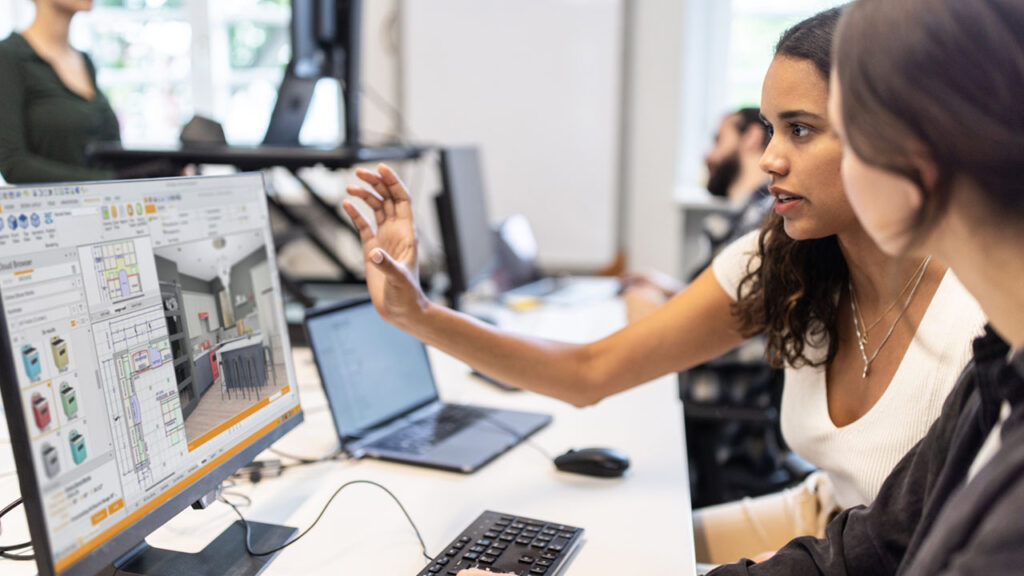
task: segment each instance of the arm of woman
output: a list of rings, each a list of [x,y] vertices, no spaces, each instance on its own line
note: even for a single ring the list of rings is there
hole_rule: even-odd
[[[372,227],[351,202],[345,201],[344,208],[360,232],[366,264],[367,284],[379,315],[418,339],[466,362],[478,370],[508,384],[563,400],[582,407],[667,373],[686,369],[734,348],[744,340],[730,311],[731,299],[709,270],[654,314],[599,341],[586,344],[571,344],[510,334],[458,312],[430,302],[419,288],[416,239],[409,196],[403,183],[388,166],[380,164],[376,173],[360,169],[356,174],[373,189],[351,186],[348,193],[362,199],[372,211],[376,226]]]
[[[51,160],[32,152],[29,148],[26,137],[25,102],[25,87],[21,70],[15,56],[7,50],[0,50],[0,174],[10,183],[21,183],[111,179],[115,176],[113,171],[75,165]]]

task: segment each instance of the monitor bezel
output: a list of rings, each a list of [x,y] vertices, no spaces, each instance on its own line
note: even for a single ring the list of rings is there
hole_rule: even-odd
[[[145,537],[166,523],[191,504],[212,491],[240,467],[249,463],[260,453],[304,420],[300,399],[297,412],[281,421],[268,432],[215,467],[209,472],[97,547],[58,574],[46,526],[46,517],[28,433],[29,424],[21,397],[17,372],[2,297],[0,299],[0,376],[8,385],[0,386],[0,396],[3,400],[22,499],[39,576],[91,576],[120,559],[142,543]],[[265,192],[266,188],[263,173],[240,173],[231,175],[163,178],[126,181],[101,181],[75,182],[74,185],[101,185],[163,181],[226,179],[259,176]],[[267,245],[269,265],[273,274],[277,274],[276,251],[268,219],[266,231],[271,240]],[[280,335],[283,348],[290,353],[291,345],[282,309],[277,317],[284,329]],[[293,364],[286,360],[286,375],[298,398]],[[17,189],[44,187],[50,185],[42,183],[13,187]],[[273,284],[280,293],[280,280],[272,277]],[[69,186],[65,182],[51,184],[56,186]]]

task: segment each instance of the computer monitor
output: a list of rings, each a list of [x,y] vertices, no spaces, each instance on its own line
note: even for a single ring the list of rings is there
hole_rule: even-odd
[[[457,308],[462,295],[471,291],[485,279],[493,280],[495,291],[503,292],[538,280],[541,276],[535,264],[537,249],[530,227],[524,216],[516,214],[502,222],[496,229],[490,222],[479,150],[474,147],[442,148],[440,156],[443,189],[435,198],[449,281],[448,299]]]
[[[442,148],[440,156],[443,191],[435,197],[436,207],[445,255],[449,284],[448,298],[457,307],[459,298],[478,283],[492,274],[497,266],[497,253],[495,247],[495,237],[490,223],[478,150],[474,147]]]
[[[174,553],[144,547],[142,538],[188,506],[215,490],[225,478],[302,421],[290,352],[262,178],[258,173],[233,176],[49,185],[0,189],[0,383],[32,542],[40,574],[83,575],[116,566],[128,572],[157,573],[174,566]],[[247,554],[239,534],[218,555]]]

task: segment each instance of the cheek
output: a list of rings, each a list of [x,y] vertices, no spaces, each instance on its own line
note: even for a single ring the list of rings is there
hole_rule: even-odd
[[[865,164],[851,152],[844,156],[841,172],[847,196],[852,207],[862,225],[883,250],[892,253],[897,253],[905,246],[910,234],[914,218],[920,206],[920,196],[915,186],[907,179]]]

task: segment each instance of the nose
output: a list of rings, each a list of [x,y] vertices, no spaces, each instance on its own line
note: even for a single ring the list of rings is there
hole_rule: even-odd
[[[788,160],[783,152],[781,144],[778,139],[773,138],[769,142],[762,155],[759,161],[759,166],[765,173],[774,178],[788,174],[789,168]]]

